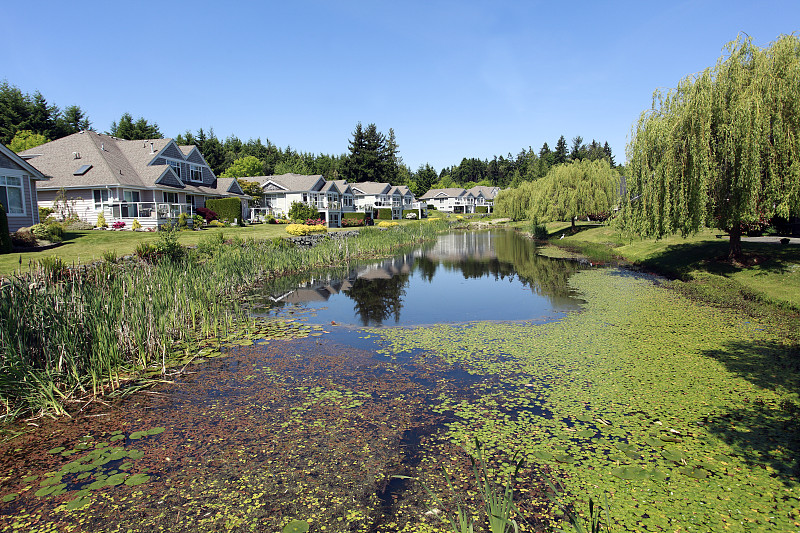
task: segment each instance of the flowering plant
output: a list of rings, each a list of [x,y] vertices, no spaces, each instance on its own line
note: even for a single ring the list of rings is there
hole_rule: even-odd
[[[123,221],[117,221],[112,224],[112,228],[115,229],[121,229],[125,227],[126,225],[127,224]]]

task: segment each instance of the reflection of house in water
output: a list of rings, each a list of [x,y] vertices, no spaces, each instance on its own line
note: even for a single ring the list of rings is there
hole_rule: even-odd
[[[414,259],[417,254],[407,254],[379,262],[359,267],[351,271],[345,279],[334,279],[330,277],[313,277],[293,289],[281,294],[273,294],[268,297],[272,302],[298,304],[308,302],[327,302],[331,296],[352,290],[354,282],[360,279],[365,281],[376,280],[387,280],[401,274],[410,274],[413,268]]]
[[[446,261],[462,261],[466,259],[483,260],[488,260],[496,258],[493,241],[496,236],[489,232],[464,232],[442,235],[432,249],[424,254],[431,260]]]

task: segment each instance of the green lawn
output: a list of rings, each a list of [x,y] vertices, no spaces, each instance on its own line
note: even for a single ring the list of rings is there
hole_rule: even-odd
[[[88,263],[102,259],[104,251],[114,252],[119,256],[132,254],[137,245],[143,242],[155,242],[158,238],[158,232],[110,231],[87,230],[89,231],[66,232],[63,244],[54,248],[41,251],[0,255],[0,275],[7,275],[19,270],[27,271],[33,263],[44,257],[53,256],[59,257],[69,265]],[[237,237],[244,238],[269,239],[287,236],[284,225],[258,224],[244,227],[216,228],[209,228],[198,231],[184,231],[179,234],[179,242],[184,245],[195,245],[204,237],[221,231],[227,238]]]
[[[554,223],[547,226],[554,243],[577,248],[591,255],[593,251],[604,249],[614,255],[647,270],[686,280],[702,281],[707,283],[724,282],[728,284],[734,283],[752,293],[764,296],[770,300],[800,308],[800,246],[758,242],[742,242],[743,253],[757,261],[754,266],[746,267],[736,266],[724,260],[728,251],[728,236],[718,237],[720,230],[708,229],[687,238],[673,236],[657,240],[625,237],[613,227],[590,224],[579,224],[576,232],[570,236],[568,223]]]

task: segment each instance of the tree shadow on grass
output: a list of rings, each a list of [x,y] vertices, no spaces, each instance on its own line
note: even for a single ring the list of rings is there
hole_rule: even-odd
[[[742,249],[746,257],[756,263],[751,266],[738,265],[727,260],[729,245],[728,240],[720,240],[719,242],[709,241],[670,245],[664,251],[641,262],[640,266],[670,276],[683,279],[691,272],[697,270],[728,277],[744,269],[751,269],[757,273],[788,273],[794,265],[800,263],[800,246],[785,246],[775,243],[743,242]]]
[[[784,398],[777,404],[757,398],[745,398],[745,404],[737,406],[707,422],[708,429],[728,444],[750,464],[756,467],[771,467],[774,471],[773,475],[786,484],[796,484],[800,479],[800,406],[797,401],[796,393],[800,390],[800,348],[797,344],[787,345],[772,341],[749,342],[735,341],[726,345],[724,349],[705,351],[706,355],[721,362],[733,373],[764,389],[782,391]],[[731,391],[731,396],[735,396],[737,391]]]

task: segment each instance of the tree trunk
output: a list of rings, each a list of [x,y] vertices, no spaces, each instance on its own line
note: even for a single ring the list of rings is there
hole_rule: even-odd
[[[729,250],[728,259],[731,261],[735,261],[739,262],[742,258],[741,237],[741,229],[738,225],[733,227],[730,231],[729,245]]]
[[[576,227],[576,217],[573,216],[571,219],[572,229],[574,234],[574,231]]]

